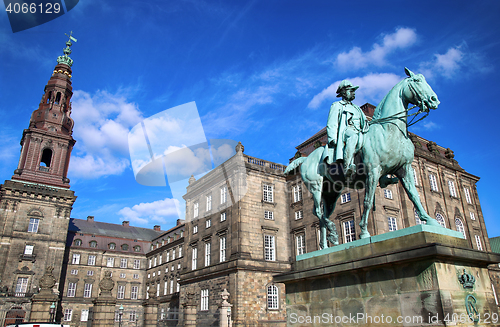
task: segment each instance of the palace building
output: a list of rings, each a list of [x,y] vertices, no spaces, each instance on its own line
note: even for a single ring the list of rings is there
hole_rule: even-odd
[[[75,141],[72,136],[73,122],[71,118],[72,75],[69,42],[64,56],[60,57],[46,86],[38,108],[32,114],[28,128],[23,131],[19,164],[11,179],[0,185],[0,321],[3,325],[31,321],[40,313],[32,308],[45,298],[54,298],[53,321],[70,326],[103,326],[102,318],[93,319],[103,283],[109,277],[113,282],[107,304],[114,315],[108,325],[123,326],[218,326],[228,317],[221,315],[224,289],[229,292],[230,316],[234,326],[287,326],[285,285],[274,282],[273,276],[294,270],[296,255],[319,250],[319,223],[313,212],[313,201],[299,175],[283,176],[286,166],[247,155],[242,144],[238,144],[235,155],[199,179],[190,178],[184,198],[186,202],[186,217],[164,232],[157,226],[151,229],[130,226],[126,220],[120,225],[95,221],[93,215],[83,219],[70,218],[76,197],[70,187],[67,175],[71,154]],[[479,178],[461,168],[450,150],[410,133],[410,138],[415,146],[414,177],[423,206],[443,227],[462,232],[470,248],[490,252],[490,245],[476,187]],[[369,216],[369,232],[374,236],[421,223],[400,183],[383,189],[377,188],[375,210]],[[358,239],[364,191],[348,189],[342,194],[330,219],[335,223],[341,244]],[[295,158],[308,155],[316,148],[327,143],[326,128],[296,147]],[[499,292],[500,269],[491,266],[490,274],[494,289]],[[361,107],[367,116],[372,117],[374,106],[367,104]]]

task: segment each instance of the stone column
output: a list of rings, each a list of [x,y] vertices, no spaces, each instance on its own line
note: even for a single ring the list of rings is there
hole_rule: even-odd
[[[112,297],[111,292],[114,287],[115,282],[111,278],[111,272],[106,270],[105,277],[99,282],[100,293],[98,297],[93,301],[94,305],[93,310],[93,316],[92,327],[114,327],[114,319],[115,315],[116,299]]]
[[[158,301],[156,297],[156,287],[152,287],[155,285],[150,285],[148,292],[148,299],[143,302],[144,310],[144,327],[156,327],[158,324]]]
[[[188,290],[186,294],[187,299],[185,303],[183,304],[184,308],[184,326],[196,326],[196,320],[197,316],[196,305],[194,298],[195,294],[193,291]]]
[[[230,294],[229,293],[226,288],[224,291],[220,293],[221,296],[223,300],[221,305],[219,309],[220,314],[219,319],[219,327],[232,327],[231,310],[232,304],[230,304],[227,300]]]
[[[40,292],[32,296],[31,301],[31,312],[29,320],[30,322],[53,322],[55,317],[55,308],[57,305],[58,298],[56,294],[54,294],[52,289],[55,285],[56,281],[52,273],[54,268],[52,266],[48,266],[45,271],[39,282]],[[52,321],[50,321],[50,307],[54,302],[53,316]]]

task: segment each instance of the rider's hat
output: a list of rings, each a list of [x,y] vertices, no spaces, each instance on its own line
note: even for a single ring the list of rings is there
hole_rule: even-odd
[[[341,81],[336,92],[337,93],[337,97],[341,97],[341,94],[340,94],[343,89],[350,89],[354,91],[358,89],[360,87],[358,86],[353,86],[351,82],[348,80],[344,80],[342,81]]]

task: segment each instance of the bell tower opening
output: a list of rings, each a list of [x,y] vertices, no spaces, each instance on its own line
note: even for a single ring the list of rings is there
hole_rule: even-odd
[[[42,153],[42,156],[40,164],[41,167],[50,167],[52,156],[52,150],[48,148],[45,148]]]

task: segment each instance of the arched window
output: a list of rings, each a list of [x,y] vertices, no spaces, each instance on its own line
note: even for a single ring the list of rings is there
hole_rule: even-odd
[[[52,155],[52,150],[49,148],[45,148],[42,153],[42,157],[41,159],[40,166],[46,167],[50,167],[51,163]]]
[[[463,223],[460,218],[456,217],[455,220],[456,227],[457,231],[461,232],[466,240],[467,237],[466,236],[465,229]]]
[[[77,246],[81,246],[82,244],[82,240],[81,239],[78,239],[74,240],[74,245]]]
[[[49,93],[46,100],[46,104],[49,104],[50,101],[52,96],[52,91],[49,91]]]
[[[97,246],[97,242],[95,241],[91,241],[90,243],[89,241],[89,246],[93,248],[96,248]]]
[[[108,246],[109,249],[114,250],[116,248],[116,244],[114,243],[109,243]]]
[[[55,104],[59,104],[61,99],[61,94],[59,91],[56,96],[55,103]]]
[[[436,219],[439,224],[443,227],[446,228],[446,226],[444,218],[440,213],[436,213]]]
[[[128,251],[129,247],[127,244],[123,244],[121,247],[122,250],[124,251]]]
[[[418,212],[415,208],[414,211],[416,224],[426,224],[426,221],[421,221],[419,217]]]
[[[278,288],[275,284],[271,284],[267,286],[267,305],[268,309],[279,309],[279,303],[278,298],[279,300],[278,293]]]
[[[134,251],[136,252],[140,252],[141,251],[141,247],[139,246],[134,246]]]

